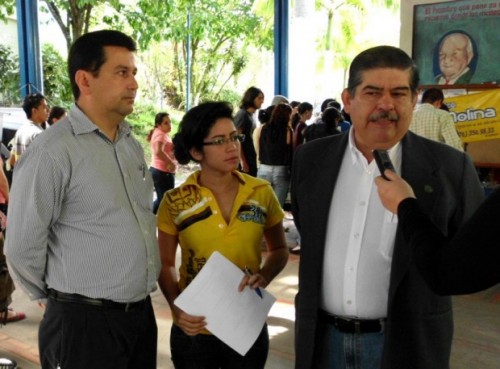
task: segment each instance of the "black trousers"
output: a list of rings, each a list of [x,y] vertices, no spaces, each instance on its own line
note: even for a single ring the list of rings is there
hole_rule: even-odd
[[[49,298],[45,313],[39,328],[39,347],[42,369],[86,369],[90,368],[103,369],[156,369],[157,353],[157,326],[150,298],[142,307],[129,311],[73,303],[59,302]]]
[[[157,196],[153,204],[153,210],[154,214],[157,214],[158,209],[162,199],[165,193],[166,192],[171,189],[175,187],[175,177],[174,173],[164,172],[153,167],[150,167],[149,169],[153,179],[155,191]]]

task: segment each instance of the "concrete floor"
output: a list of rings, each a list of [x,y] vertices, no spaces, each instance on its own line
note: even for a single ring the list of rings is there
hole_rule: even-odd
[[[451,363],[451,369],[500,369],[500,284],[493,288],[478,294],[458,297],[454,297],[455,332]],[[278,298],[271,311],[268,322],[271,339],[270,351],[266,369],[293,369],[294,357],[293,339],[294,313],[293,300],[297,290],[297,276],[299,256],[290,255],[288,264],[283,272],[269,285],[268,290]],[[0,328],[0,357],[6,357],[17,361],[19,369],[31,369],[40,368],[37,347],[37,329],[43,313],[37,304],[29,301],[24,293],[17,289],[13,296],[12,308],[26,313],[27,319]],[[159,331],[158,358],[158,369],[174,368],[170,359],[169,344],[169,335],[171,323],[171,317],[169,308],[161,293],[157,291],[152,295]],[[288,235],[289,243],[293,244],[296,235],[292,224]]]

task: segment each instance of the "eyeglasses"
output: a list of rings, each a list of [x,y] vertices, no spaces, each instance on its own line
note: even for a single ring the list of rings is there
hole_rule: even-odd
[[[221,146],[227,144],[228,142],[235,143],[240,142],[238,143],[244,142],[245,138],[245,134],[235,134],[237,135],[233,135],[228,138],[224,137],[218,137],[213,140],[210,142],[203,142],[203,145],[208,145]]]

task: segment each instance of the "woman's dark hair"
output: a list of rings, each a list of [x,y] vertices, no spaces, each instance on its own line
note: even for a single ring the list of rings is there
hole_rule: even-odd
[[[147,141],[150,142],[155,129],[156,128],[161,125],[161,124],[166,116],[170,116],[169,115],[167,112],[160,112],[155,115],[154,126],[155,127],[151,130],[150,130],[146,138]]]
[[[328,98],[324,100],[321,105],[320,108],[321,113],[325,111],[325,110],[328,106],[330,103],[335,101],[336,100],[332,98]]]
[[[327,108],[329,107],[333,107],[340,111],[341,111],[341,104],[336,100],[334,99],[327,104]]]
[[[313,107],[310,103],[306,102],[301,102],[297,107],[297,114],[292,115],[291,124],[292,128],[294,131],[299,123],[300,123],[301,119],[301,115],[310,110],[312,111]]]
[[[62,107],[58,106],[53,106],[50,111],[47,121],[49,125],[52,125],[54,123],[54,119],[59,119],[66,113],[66,109]]]
[[[241,109],[256,108],[254,101],[259,95],[259,94],[263,94],[262,90],[258,89],[260,88],[254,87],[252,86],[246,90],[242,98],[240,106]]]
[[[313,110],[313,105],[307,102],[303,102],[298,105],[298,112],[299,114],[303,114],[308,111],[311,110]]]
[[[287,104],[282,103],[275,106],[271,115],[271,117],[267,125],[270,134],[266,137],[270,141],[274,141],[278,139],[278,137],[282,136],[282,132],[286,131],[288,128],[290,117],[292,112],[292,108]]]
[[[233,120],[233,109],[232,105],[226,102],[205,102],[189,110],[184,116],[181,121],[177,132],[173,138],[174,150],[175,157],[180,164],[188,164],[191,160],[196,161],[190,154],[190,150],[193,148],[201,152],[203,148],[203,143],[217,120],[223,118],[227,118]]]
[[[356,87],[362,83],[363,79],[363,72],[374,69],[381,68],[390,68],[402,70],[410,70],[409,77],[409,87],[414,96],[417,92],[417,87],[419,83],[419,73],[416,65],[410,57],[401,49],[391,46],[378,46],[366,50],[357,55],[352,62],[349,70],[348,91],[351,96],[355,95]]]
[[[275,106],[276,105],[271,105],[264,109],[259,110],[258,115],[258,119],[261,124],[265,124],[265,123],[269,122],[270,119]]]
[[[329,107],[325,109],[325,110],[322,114],[322,118],[321,116],[322,121],[325,125],[325,131],[330,134],[336,132],[337,130],[338,125],[339,121],[343,118],[339,110],[333,107]]]
[[[106,56],[104,47],[109,46],[114,46],[123,47],[134,53],[137,49],[135,41],[127,35],[121,32],[113,30],[100,30],[102,31],[90,32],[85,34],[78,38],[72,45],[69,52],[68,61],[68,71],[72,90],[75,100],[79,99],[80,91],[75,79],[76,71],[83,70],[90,72],[95,76],[98,76],[100,68],[106,61]]]

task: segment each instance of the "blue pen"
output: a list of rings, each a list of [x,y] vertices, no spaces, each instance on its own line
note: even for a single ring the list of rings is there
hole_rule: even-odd
[[[253,275],[252,271],[246,265],[245,268],[245,274],[250,277],[251,276]],[[260,298],[262,299],[263,297],[262,292],[258,286],[256,289],[255,287],[255,291]]]

